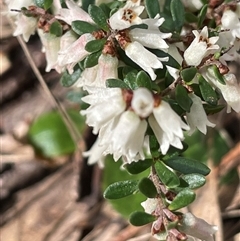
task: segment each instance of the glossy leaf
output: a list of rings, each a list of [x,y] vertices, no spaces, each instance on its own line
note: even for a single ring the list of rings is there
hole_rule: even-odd
[[[106,39],[96,39],[98,40],[94,40],[87,42],[87,44],[85,46],[85,50],[92,53],[95,52],[96,52],[103,49],[105,42],[106,44]]]
[[[186,188],[177,194],[177,195],[168,207],[170,211],[171,210],[173,211],[187,206],[194,201],[196,194],[191,190]]]
[[[181,85],[177,85],[175,94],[176,98],[177,101],[180,107],[186,111],[189,112],[193,102],[191,98],[189,97],[186,89]]]
[[[36,149],[39,154],[49,158],[68,154],[73,153],[75,149],[75,145],[59,113],[55,111],[43,114],[33,122],[29,129],[28,138],[30,142]],[[78,130],[82,133],[85,128],[85,119],[80,115],[78,111],[71,110],[67,112],[75,124]]]
[[[144,159],[146,160],[136,162],[128,163],[130,164],[125,164],[124,167],[130,174],[137,174],[142,172],[149,168],[153,163],[152,159]]]
[[[85,58],[84,63],[84,68],[90,68],[98,64],[98,60],[100,56],[102,53],[102,51],[100,51],[90,54]]]
[[[151,90],[152,84],[151,86],[152,82],[150,78],[144,71],[139,71],[136,77],[137,86],[138,85],[140,87],[144,87],[150,90]]]
[[[157,14],[160,14],[160,8],[158,0],[145,0],[145,4],[146,10],[150,18],[155,18]]]
[[[203,98],[207,103],[211,105],[216,106],[218,102],[217,94],[216,93],[213,89],[211,85],[200,75],[198,75],[199,83],[200,90]]]
[[[201,174],[205,176],[209,174],[210,173],[210,169],[207,166],[200,162],[193,159],[191,159],[183,157],[174,157],[165,161],[165,164],[177,171],[183,173],[183,174],[187,174],[196,173]]]
[[[202,8],[199,14],[198,19],[198,28],[201,28],[203,24],[207,11],[208,7],[208,4],[205,4]]]
[[[175,171],[170,170],[163,162],[159,161],[157,163],[156,161],[155,168],[157,173],[160,179],[167,187],[172,188],[177,187],[180,183],[178,176],[173,172]]]
[[[100,29],[96,26],[84,21],[76,20],[77,21],[73,21],[71,26],[74,32],[75,32],[79,35],[81,35],[87,33],[91,33]]]
[[[194,23],[198,22],[198,20],[197,16],[190,12],[186,12],[185,14],[185,18],[186,22],[190,23]]]
[[[204,176],[200,174],[196,174],[192,173],[194,174],[189,174],[185,175],[182,177],[184,181],[186,181],[188,184],[190,189],[195,189],[200,187],[204,185],[206,181],[206,180]]]
[[[130,88],[126,83],[119,79],[107,79],[106,82],[106,87],[111,88],[117,88],[126,89],[130,89]]]
[[[55,21],[51,24],[49,32],[54,35],[58,37],[62,36],[63,31],[62,29],[62,25],[57,21]]]
[[[220,74],[219,70],[216,65],[214,65],[210,67],[210,69],[211,67],[216,78],[221,84],[226,85],[224,78],[222,74]]]
[[[133,71],[131,72],[130,72],[125,76],[124,81],[130,88],[131,89],[133,90],[138,88],[136,81],[137,74]]]
[[[81,8],[85,11],[87,12],[88,8],[90,4],[94,4],[95,2],[95,0],[81,0]]]
[[[138,185],[140,192],[144,194],[146,197],[151,198],[155,198],[157,194],[157,191],[155,186],[151,180],[149,178],[145,177],[146,178],[141,179]]]
[[[214,114],[219,112],[225,108],[225,105],[220,105],[214,106],[206,104],[203,104],[204,109],[207,115]]]
[[[190,82],[195,76],[197,72],[197,68],[193,67],[184,69],[180,72],[182,79],[186,82]]]
[[[109,29],[107,22],[107,18],[105,14],[101,8],[95,5],[89,5],[88,10],[88,12],[90,16],[93,20],[99,27],[105,31],[108,31]]]
[[[69,87],[73,85],[80,77],[81,75],[81,69],[78,68],[78,69],[73,72],[73,74],[69,74],[66,70],[63,74],[60,80],[61,85],[65,87]]]
[[[103,194],[104,198],[109,199],[117,199],[125,197],[131,195],[138,190],[138,181],[136,180],[125,180],[127,181],[122,181],[116,182],[107,187]]]
[[[175,29],[179,34],[180,32],[182,27],[185,21],[185,10],[183,5],[181,1],[177,0],[172,0],[170,4],[170,8],[172,16],[175,25]]]
[[[46,10],[50,8],[52,6],[53,0],[34,0],[35,5]]]
[[[135,212],[134,212],[130,215],[129,220],[132,225],[136,226],[140,226],[150,223],[154,222],[156,219],[157,218],[152,215],[144,212],[137,211]]]

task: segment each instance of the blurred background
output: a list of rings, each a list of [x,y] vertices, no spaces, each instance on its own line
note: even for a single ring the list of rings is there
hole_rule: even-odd
[[[151,225],[147,225],[143,227],[134,227],[129,224],[126,217],[133,209],[135,204],[145,199],[139,196],[134,199],[123,199],[110,203],[102,198],[103,189],[112,182],[130,178],[120,168],[121,163],[114,163],[109,156],[106,161],[104,170],[99,169],[97,165],[91,167],[87,165],[79,150],[89,149],[96,139],[84,124],[84,120],[79,114],[82,93],[72,88],[63,87],[60,82],[60,76],[54,71],[44,73],[46,64],[44,54],[41,50],[41,44],[37,36],[32,36],[27,44],[29,50],[48,87],[59,104],[66,109],[74,125],[82,137],[77,143],[72,138],[59,113],[50,99],[37,80],[17,39],[12,36],[12,29],[7,19],[1,15],[0,58],[0,89],[1,93],[0,130],[1,153],[0,180],[1,189],[0,202],[1,241],[123,241],[127,240],[138,241],[156,240],[149,236]],[[204,187],[197,190],[197,199],[189,208],[196,216],[204,218],[208,222],[219,226],[219,231],[216,237],[216,241],[240,241],[240,188],[239,184],[240,170],[240,115],[234,112],[227,114],[225,109],[216,115],[210,117],[212,121],[217,124],[216,130],[209,130],[207,137],[196,133],[191,137],[187,137],[186,141],[191,147],[185,155],[207,163],[213,169],[207,178],[207,183]],[[230,66],[240,81],[240,64],[235,64]]]

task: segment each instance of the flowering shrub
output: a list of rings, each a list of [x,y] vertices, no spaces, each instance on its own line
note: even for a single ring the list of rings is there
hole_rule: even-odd
[[[61,82],[66,86],[73,86],[84,89],[88,94],[81,99],[90,106],[79,113],[86,116],[86,122],[98,137],[92,148],[83,154],[89,158],[89,164],[97,163],[104,168],[104,159],[108,154],[112,155],[114,160],[123,162],[123,167],[133,175],[150,168],[150,175],[138,181],[134,180],[116,182],[109,186],[104,193],[106,199],[115,199],[124,197],[140,191],[148,198],[142,205],[146,212],[134,212],[130,217],[130,222],[137,226],[152,222],[152,233],[158,240],[188,240],[197,239],[211,241],[217,229],[190,213],[183,214],[177,210],[189,205],[195,198],[194,190],[205,184],[205,177],[211,171],[207,166],[198,161],[182,157],[181,153],[187,148],[184,142],[184,132],[190,135],[197,129],[206,135],[207,127],[212,127],[216,125],[209,121],[207,115],[217,113],[226,106],[218,104],[221,97],[226,101],[227,112],[233,111],[240,112],[240,87],[234,74],[230,73],[227,61],[239,61],[240,39],[240,5],[239,1],[147,0],[79,1],[65,0],[5,0],[9,8],[9,14],[14,17],[16,25],[14,35],[23,35],[25,42],[37,31],[43,45],[47,61],[46,71],[53,69],[62,74]]]

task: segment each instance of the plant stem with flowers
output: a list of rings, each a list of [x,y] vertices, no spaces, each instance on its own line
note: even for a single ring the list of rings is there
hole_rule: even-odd
[[[29,0],[13,1],[5,0],[9,8],[9,14],[15,18],[17,26],[14,35],[23,35],[25,42],[37,30],[46,54],[47,64],[46,71],[53,69],[62,74],[61,82],[66,86],[81,88],[88,93],[82,99],[89,107],[79,112],[86,117],[86,124],[93,128],[93,133],[98,135],[97,140],[90,150],[83,153],[89,160],[89,164],[97,163],[103,168],[106,155],[112,155],[114,160],[123,162],[123,167],[131,174],[137,174],[149,168],[150,175],[138,181],[134,180],[122,181],[111,184],[104,192],[104,196],[109,199],[121,198],[141,191],[148,199],[142,204],[145,212],[136,211],[130,215],[130,222],[134,225],[143,225],[152,221],[152,233],[158,240],[213,240],[217,228],[196,217],[191,213],[183,213],[178,211],[195,200],[195,189],[205,184],[205,177],[211,171],[204,163],[181,156],[187,147],[184,143],[184,131],[191,135],[197,128],[201,133],[207,134],[207,127],[212,127],[216,125],[209,121],[207,115],[217,113],[226,106],[218,104],[221,96],[226,102],[227,110],[240,112],[240,87],[235,75],[229,72],[227,61],[239,61],[240,39],[240,1],[234,1],[187,1],[173,0],[169,1],[153,0],[74,1],[68,0]]]

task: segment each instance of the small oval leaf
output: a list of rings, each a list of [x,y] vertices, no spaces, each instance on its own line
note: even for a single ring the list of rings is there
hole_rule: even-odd
[[[58,37],[62,36],[63,31],[62,29],[62,25],[57,21],[55,21],[51,24],[49,32],[54,35]]]
[[[185,21],[185,10],[183,5],[181,1],[177,0],[172,0],[170,4],[170,9],[173,21],[174,21],[175,29],[179,34],[180,32],[182,27]]]
[[[136,77],[137,85],[140,87],[144,87],[150,90],[151,90],[152,84],[152,82],[149,76],[150,75],[147,75],[144,71],[140,71],[137,75]]]
[[[202,8],[199,14],[198,19],[198,25],[197,23],[199,29],[200,28],[201,28],[203,24],[203,22],[207,13],[208,8],[208,4],[205,4]]]
[[[155,186],[151,180],[149,178],[145,177],[146,178],[141,179],[138,185],[139,189],[146,197],[151,198],[155,198],[157,194],[157,191]]]
[[[155,221],[156,219],[157,218],[152,215],[144,212],[137,211],[135,212],[134,212],[130,215],[129,220],[132,225],[137,226],[141,226]]]
[[[127,171],[131,174],[137,174],[142,172],[149,168],[153,163],[152,159],[144,159],[146,160],[135,162],[133,162],[129,164],[125,164],[124,166]]]
[[[107,22],[107,18],[105,14],[101,8],[95,5],[89,5],[88,10],[88,12],[90,16],[93,20],[99,27],[105,31],[108,31],[109,29]]]
[[[184,174],[189,174],[196,173],[201,174],[205,176],[209,174],[210,173],[210,169],[207,166],[200,162],[196,160],[183,157],[174,157],[165,161],[165,164],[177,171],[178,171]]]
[[[146,10],[150,18],[155,18],[157,14],[160,14],[160,10],[159,1],[157,0],[145,0],[145,4]]]
[[[103,196],[107,199],[117,199],[125,197],[131,195],[138,190],[138,181],[136,180],[125,180],[127,181],[122,181],[116,182],[108,186],[104,192]]]
[[[100,29],[98,27],[93,25],[89,23],[84,21],[77,20],[72,22],[71,26],[74,32],[75,32],[79,35],[81,35],[87,33],[91,33]]]
[[[96,52],[103,49],[105,42],[106,44],[106,39],[102,38],[104,39],[100,39],[89,41],[85,46],[85,50],[92,53],[95,52]]]
[[[182,79],[186,82],[190,82],[195,76],[197,72],[197,68],[193,67],[191,67],[189,68],[183,69],[180,74],[181,74]]]
[[[182,177],[182,179],[188,183],[190,189],[196,189],[204,185],[206,181],[205,177],[203,175],[197,174],[187,174]]]
[[[166,166],[165,165],[162,161],[158,161],[157,163],[156,161],[155,168],[157,173],[160,179],[167,187],[172,188],[177,187],[180,183],[178,176],[171,170]]]
[[[106,87],[111,88],[117,88],[126,89],[130,89],[130,88],[126,83],[119,79],[107,79],[106,82]]]
[[[74,74],[69,74],[66,70],[63,74],[60,80],[61,85],[64,87],[69,87],[71,86],[80,78],[81,74],[81,69],[80,68],[76,69],[73,73]]]
[[[181,208],[185,207],[191,203],[195,200],[196,194],[191,190],[187,188],[177,194],[177,195],[168,207],[171,211],[177,210]]]
[[[90,68],[98,64],[98,60],[100,56],[102,53],[101,49],[100,51],[90,54],[85,58],[84,63],[84,68]]]
[[[188,96],[187,90],[181,85],[177,85],[175,95],[176,95],[176,99],[178,103],[181,108],[188,112],[190,112],[190,109],[193,103],[192,99]]]

